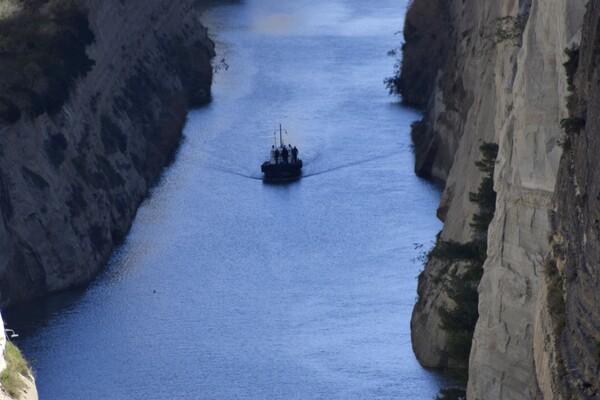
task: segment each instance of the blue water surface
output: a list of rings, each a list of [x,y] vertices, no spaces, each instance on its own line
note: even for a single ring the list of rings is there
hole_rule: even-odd
[[[216,43],[220,69],[215,76],[212,104],[189,113],[183,141],[175,161],[141,207],[131,231],[99,277],[89,287],[29,303],[8,313],[6,318],[21,334],[19,345],[33,362],[41,399],[433,399],[444,379],[420,367],[412,352],[409,326],[420,266],[416,244],[429,244],[441,226],[434,216],[440,190],[414,175],[409,126],[419,115],[388,96],[382,79],[392,74],[394,60],[385,54],[398,45],[407,1],[307,0],[301,1],[247,0],[219,2],[203,11],[202,17]],[[260,164],[266,159],[280,122],[287,132],[283,140],[298,146],[304,165],[304,178],[290,185],[268,185],[261,182]]]

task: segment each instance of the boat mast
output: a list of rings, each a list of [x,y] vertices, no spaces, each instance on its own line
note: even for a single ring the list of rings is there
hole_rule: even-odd
[[[281,124],[279,124],[280,126],[279,125],[280,129],[280,144],[283,148],[282,133],[282,128]]]

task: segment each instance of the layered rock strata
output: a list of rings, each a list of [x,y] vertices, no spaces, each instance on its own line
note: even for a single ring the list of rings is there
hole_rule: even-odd
[[[441,235],[442,240],[468,241],[472,233],[468,224],[475,208],[468,200],[468,193],[475,189],[481,177],[474,163],[479,158],[478,147],[481,142],[499,143],[498,161],[495,168],[494,189],[497,193],[496,213],[488,231],[488,249],[484,272],[479,288],[479,319],[474,333],[469,370],[468,397],[472,399],[521,399],[552,398],[552,377],[555,357],[546,345],[554,333],[542,319],[548,303],[543,262],[551,249],[550,239],[552,235],[549,213],[552,209],[562,142],[560,120],[567,117],[568,82],[562,65],[567,59],[563,49],[579,42],[587,2],[583,0],[541,0],[500,2],[468,0],[449,4],[451,38],[447,60],[437,73],[437,83],[423,122],[431,131],[422,139],[433,145],[415,145],[417,151],[425,149],[416,159],[430,159],[429,175],[446,182],[438,214],[445,222]],[[413,346],[422,364],[439,367],[453,366],[445,355],[446,341],[435,310],[447,302],[444,278],[438,271],[451,271],[453,267],[440,265],[440,260],[432,260],[425,268],[423,280],[434,284],[419,284],[419,299],[413,315]]]
[[[209,101],[214,47],[200,21],[193,0],[176,1],[154,0],[111,1],[89,0],[86,5],[95,40],[86,52],[96,62],[92,70],[76,82],[67,102],[56,115],[43,114],[33,120],[23,119],[12,125],[0,127],[0,306],[6,306],[26,299],[88,282],[106,262],[114,245],[126,234],[135,215],[137,207],[177,147],[188,107]]]

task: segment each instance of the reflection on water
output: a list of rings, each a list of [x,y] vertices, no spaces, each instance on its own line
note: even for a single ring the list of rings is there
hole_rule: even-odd
[[[262,16],[255,21],[251,29],[254,33],[263,34],[279,35],[288,33],[291,28],[298,25],[299,21],[292,15],[286,14],[271,14],[273,15]]]
[[[409,324],[420,266],[414,243],[428,243],[440,226],[433,214],[440,194],[436,188],[414,176],[408,126],[419,114],[399,106],[386,92],[381,80],[393,70],[386,50],[397,46],[396,32],[401,28],[405,2],[381,0],[376,3],[348,0],[285,2],[270,0],[248,0],[244,2],[225,2],[204,12],[203,17],[217,43],[218,59],[225,58],[229,68],[216,74],[212,105],[190,112],[183,143],[175,161],[141,207],[131,231],[102,274],[84,290],[27,304],[8,313],[5,319],[22,334],[20,344],[27,356],[37,360],[35,368],[42,399],[432,399],[444,380],[420,367],[411,350]],[[305,165],[302,179],[289,185],[266,185],[261,182],[260,165],[265,160],[280,122],[288,132],[284,140],[297,146]]]

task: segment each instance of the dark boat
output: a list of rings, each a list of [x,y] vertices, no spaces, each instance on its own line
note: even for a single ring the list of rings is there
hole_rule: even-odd
[[[288,155],[284,158],[279,151],[285,147],[282,138],[282,129],[280,124],[279,137],[280,135],[280,145],[276,148],[279,155],[276,159],[272,153],[270,160],[264,162],[261,166],[261,170],[264,174],[263,181],[268,182],[277,182],[294,180],[300,178],[303,164],[302,165],[302,160],[297,158],[297,150],[294,146],[295,151],[295,155],[290,151],[286,149]],[[288,147],[292,147],[289,144]]]

